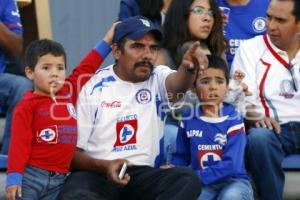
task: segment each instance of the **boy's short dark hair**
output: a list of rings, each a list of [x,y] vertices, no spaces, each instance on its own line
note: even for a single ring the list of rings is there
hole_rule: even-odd
[[[208,60],[209,64],[208,62],[208,68],[220,69],[220,70],[224,72],[225,77],[227,85],[229,82],[229,74],[227,65],[225,61],[221,58],[217,56],[211,55],[207,55]]]
[[[25,53],[25,65],[34,70],[39,58],[47,54],[51,54],[54,56],[63,56],[65,61],[65,67],[66,65],[66,54],[64,49],[62,45],[59,43],[52,40],[46,39],[40,39],[42,40],[37,40],[30,43],[27,47]]]

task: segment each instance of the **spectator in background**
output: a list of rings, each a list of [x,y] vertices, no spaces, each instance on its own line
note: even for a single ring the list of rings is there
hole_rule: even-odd
[[[236,50],[239,47],[240,43],[247,39],[260,35],[264,34],[266,29],[266,11],[269,4],[269,0],[217,0],[218,3],[221,9],[227,9],[225,18],[228,20],[224,25],[224,30],[225,38],[228,40],[229,48],[226,53],[227,55],[227,60],[230,71],[231,64]]]
[[[12,74],[4,73],[6,67],[5,62],[5,54],[10,54],[14,56],[20,56],[22,52],[23,48],[22,29],[19,12],[14,0],[1,0],[0,3],[0,110],[6,114],[6,121],[2,143],[1,154],[8,154],[8,148],[10,139],[11,127],[11,121],[13,113],[14,107],[22,97],[25,91],[32,89],[32,83],[27,79],[23,77]]]
[[[231,73],[238,69],[246,73],[244,81],[248,86],[253,95],[245,98],[253,106],[247,110],[247,114],[258,113],[260,117],[249,119],[249,124],[253,126],[249,131],[248,137],[247,154],[250,170],[258,192],[259,198],[265,200],[283,200],[284,178],[284,172],[281,166],[282,161],[287,155],[300,153],[300,90],[297,86],[300,82],[299,78],[300,56],[300,38],[299,34],[300,30],[300,0],[271,0],[267,12],[267,18],[266,22],[267,34],[243,42],[237,51],[232,66]]]
[[[160,26],[163,24],[165,17],[167,11],[170,3],[173,0],[121,0],[120,4],[119,19],[120,21],[124,20],[124,19],[132,16],[141,15],[146,17],[152,21],[155,25]]]
[[[200,41],[201,46],[207,46],[213,56],[214,55],[221,57],[224,54],[226,46],[225,40],[222,31],[222,21],[221,14],[215,0],[188,0],[184,1],[178,0],[173,0],[170,5],[163,27],[164,36],[165,40],[164,40],[162,45],[164,49],[166,49],[168,55],[166,55],[167,59],[167,63],[171,68],[176,69],[181,58],[179,54],[181,47],[185,42],[192,40],[196,40]]]
[[[211,55],[207,56],[209,61],[208,68],[205,73],[199,74],[195,82],[196,92],[200,103],[186,111],[183,116],[178,133],[176,147],[176,151],[173,156],[171,164],[182,166],[186,166],[191,165],[196,174],[198,175],[203,184],[202,191],[198,200],[209,200],[213,199],[232,200],[253,200],[253,193],[250,181],[244,166],[244,155],[246,144],[246,135],[242,116],[238,113],[233,105],[224,103],[224,98],[228,89],[229,79],[229,75],[226,63],[223,59]]]
[[[199,41],[202,48],[203,49],[207,48],[210,53],[217,56],[225,58],[225,53],[226,43],[222,31],[223,30],[221,14],[215,0],[172,0],[166,18],[163,28],[165,39],[163,42],[164,54],[164,63],[173,69],[176,69],[180,62],[183,54],[181,52],[184,43],[192,40]],[[178,119],[182,109],[168,114],[165,130],[165,159],[167,163],[170,161],[171,155],[175,148],[178,125]],[[189,103],[198,102],[197,98],[195,94],[189,91],[186,96],[186,101]]]

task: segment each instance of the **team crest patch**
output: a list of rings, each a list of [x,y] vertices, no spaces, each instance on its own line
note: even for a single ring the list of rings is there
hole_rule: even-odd
[[[280,89],[281,91],[279,95],[282,96],[287,99],[290,99],[294,97],[294,94],[293,94],[295,91],[294,82],[291,80],[284,80],[282,81],[281,81],[280,85]]]
[[[40,131],[37,131],[37,142],[40,143],[45,142],[43,143],[57,144],[58,135],[57,128],[56,126],[52,126],[52,127],[47,128]]]
[[[71,116],[75,119],[77,119],[77,116],[75,108],[72,103],[68,103],[67,106],[68,111]]]
[[[200,150],[199,152],[198,150],[198,155],[199,167],[200,169],[204,169],[212,165],[214,165],[221,160],[222,154],[222,150]]]
[[[266,19],[262,17],[258,17],[254,19],[252,23],[252,27],[255,32],[260,33],[265,31],[266,29]]]
[[[138,103],[142,104],[146,104],[150,102],[151,100],[152,99],[150,90],[146,89],[143,89],[139,90],[136,94],[136,99]]]
[[[134,114],[135,117],[129,116],[128,116],[127,120],[126,117],[120,119],[122,120],[118,120],[116,126],[116,139],[113,150],[114,151],[134,150],[136,150],[136,138],[138,123],[138,121],[136,117]]]
[[[149,27],[150,27],[150,22],[149,21],[144,19],[140,19],[140,20],[144,26]]]

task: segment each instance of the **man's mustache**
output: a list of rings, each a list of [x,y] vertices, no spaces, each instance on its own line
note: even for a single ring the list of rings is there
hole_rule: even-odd
[[[138,62],[134,64],[134,68],[137,68],[141,66],[148,66],[152,71],[153,69],[153,64],[151,62],[144,60],[145,61]]]

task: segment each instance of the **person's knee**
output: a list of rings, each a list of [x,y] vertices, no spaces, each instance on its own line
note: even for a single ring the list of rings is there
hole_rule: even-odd
[[[189,187],[200,188],[201,188],[201,184],[200,179],[194,171],[192,171],[192,169],[185,167],[178,167],[177,170],[178,181],[184,181],[186,185],[187,184],[191,186]]]
[[[253,198],[253,196],[249,195],[251,194],[241,192],[241,191],[229,191],[225,193],[220,199],[225,200],[252,200]]]
[[[251,148],[255,148],[253,146],[264,146],[274,139],[275,137],[275,133],[271,130],[264,128],[254,128],[249,130],[248,139],[248,145],[252,146]]]

